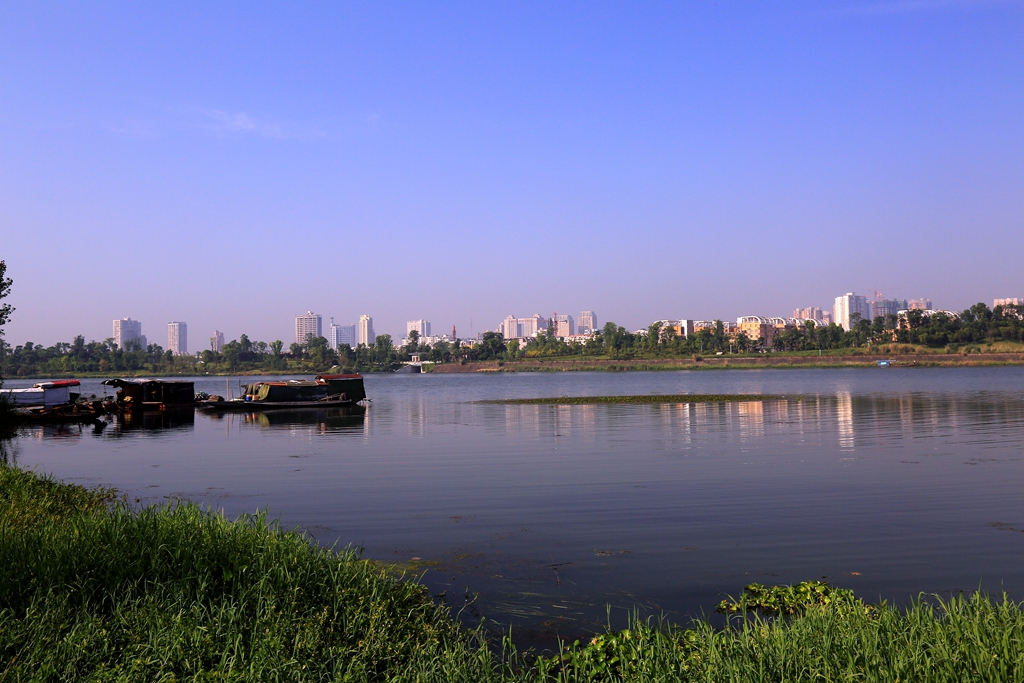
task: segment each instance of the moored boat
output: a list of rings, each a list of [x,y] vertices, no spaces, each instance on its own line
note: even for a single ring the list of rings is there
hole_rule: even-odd
[[[333,375],[318,375],[312,380],[263,381],[245,385],[241,397],[229,400],[219,400],[211,399],[201,402],[203,406],[217,410],[227,410],[246,411],[355,406],[366,399],[362,376],[358,374],[337,374]]]
[[[102,384],[117,387],[116,402],[119,408],[126,410],[162,410],[195,406],[194,382],[183,380],[146,379],[105,379]]]

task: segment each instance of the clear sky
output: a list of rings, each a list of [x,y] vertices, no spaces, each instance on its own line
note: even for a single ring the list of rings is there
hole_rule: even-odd
[[[369,312],[379,333],[404,334],[406,319],[428,318],[437,332],[494,329],[504,316],[595,311],[601,324],[610,319],[634,330],[658,318],[728,319],[747,314],[788,315],[795,306],[828,306],[845,291],[932,298],[937,307],[957,309],[995,297],[1024,296],[1024,3],[1011,1],[853,0],[842,2],[757,2],[189,3],[3,3],[0,7],[0,254],[15,282],[6,340],[13,344],[110,337],[112,319],[131,315],[154,343],[166,344],[166,322],[187,321],[192,351],[203,347],[214,329],[256,339],[293,341],[295,315],[310,309],[348,324]]]

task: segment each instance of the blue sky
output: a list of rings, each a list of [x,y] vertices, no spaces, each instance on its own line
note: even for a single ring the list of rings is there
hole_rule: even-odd
[[[11,343],[107,338],[113,317],[136,317],[152,342],[164,343],[166,321],[185,320],[194,350],[214,331],[291,342],[294,316],[309,309],[348,323],[369,312],[379,333],[403,334],[406,319],[430,318],[436,331],[493,329],[505,315],[595,312],[632,329],[661,317],[728,318],[749,314],[788,315],[795,306],[822,305],[848,290],[932,300],[952,309],[1024,292],[1024,2],[911,0],[891,2],[663,3],[8,3],[0,6],[0,254],[15,282],[12,302],[18,309],[4,336]]]

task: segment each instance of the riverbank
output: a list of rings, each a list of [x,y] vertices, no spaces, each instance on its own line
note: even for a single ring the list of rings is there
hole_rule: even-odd
[[[954,354],[862,354],[846,355],[789,355],[785,354],[729,355],[694,358],[690,357],[618,359],[575,357],[571,358],[525,359],[510,361],[472,361],[464,363],[434,364],[428,371],[434,373],[512,372],[643,371],[751,369],[778,368],[845,368],[849,367],[878,368],[878,361],[890,361],[890,368],[1007,366],[1024,366],[1024,353]]]
[[[979,597],[915,603],[908,609],[864,605],[848,592],[812,582],[781,590],[750,586],[740,601],[724,601],[724,612],[754,609],[787,617],[740,619],[724,630],[701,622],[690,628],[641,622],[624,631],[598,635],[583,644],[563,644],[558,654],[537,659],[487,641],[482,630],[462,627],[420,584],[358,557],[354,551],[317,548],[302,534],[285,531],[258,514],[233,521],[186,503],[136,509],[107,490],[88,490],[0,464],[0,666],[9,680],[238,680],[467,681],[848,680],[1013,681],[1024,679],[1024,612],[1018,604]]]

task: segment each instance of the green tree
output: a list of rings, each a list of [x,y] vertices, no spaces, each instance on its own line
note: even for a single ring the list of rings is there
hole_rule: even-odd
[[[476,345],[473,349],[475,357],[480,360],[488,360],[504,358],[507,350],[502,335],[497,332],[485,332],[482,336],[480,343]]]
[[[407,343],[403,350],[405,354],[410,355],[417,352],[418,348],[420,336],[418,330],[412,330],[408,332]]]
[[[391,335],[387,334],[381,334],[376,337],[375,343],[373,349],[373,361],[382,369],[387,368],[394,360],[394,347]]]
[[[13,282],[11,278],[6,276],[6,262],[0,259],[0,301],[6,298],[10,293]],[[3,337],[3,327],[9,320],[15,309],[8,303],[4,303],[0,305],[0,337]]]
[[[338,364],[338,356],[333,350],[329,348],[328,340],[321,336],[315,337],[311,336],[308,342],[309,356],[315,370],[324,370]]]
[[[15,308],[8,303],[0,303],[0,370],[1,372],[5,363],[6,347],[3,337],[3,328],[10,318]],[[6,262],[0,259],[0,302],[9,295],[13,282],[11,278],[6,276]],[[5,397],[0,400],[0,424],[11,417],[11,409]],[[3,385],[3,376],[0,371],[0,387]]]

